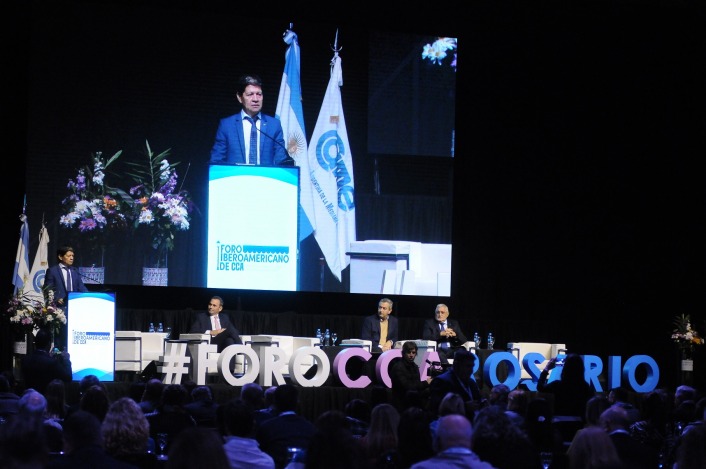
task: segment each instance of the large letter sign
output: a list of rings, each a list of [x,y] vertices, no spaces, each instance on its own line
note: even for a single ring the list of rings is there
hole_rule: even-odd
[[[207,371],[218,370],[230,385],[239,386],[258,380],[261,385],[270,386],[275,382],[279,385],[285,383],[284,369],[294,383],[304,387],[322,387],[332,371],[343,385],[349,388],[364,388],[373,383],[369,377],[363,375],[353,380],[346,372],[346,366],[349,360],[369,361],[372,357],[371,353],[361,348],[344,349],[335,356],[332,370],[328,356],[319,347],[300,347],[289,357],[284,349],[274,346],[258,347],[259,355],[252,347],[245,345],[231,345],[217,355],[215,345],[195,344],[189,346],[193,360],[191,371],[191,379],[198,384],[204,384]],[[523,384],[529,391],[536,391],[539,372],[540,354],[527,354],[521,365],[517,360],[516,356],[509,352],[498,352],[487,356],[482,369],[484,382],[491,386],[505,383],[511,390]],[[607,383],[609,388],[619,387],[626,380],[634,391],[642,393],[654,390],[659,382],[659,368],[655,360],[645,355],[637,355],[627,359],[625,365],[621,367],[621,356],[608,356],[608,374]],[[187,374],[189,359],[186,355],[186,347],[179,343],[168,343],[160,370],[169,378],[169,382],[180,382],[182,374]],[[402,349],[392,349],[381,354],[375,364],[376,378],[388,388],[392,387],[389,369],[392,360],[402,356]],[[584,354],[585,380],[598,392],[603,392],[599,377],[603,370],[603,362],[598,356]],[[239,353],[244,356],[246,373],[239,377],[234,376],[228,366]],[[438,352],[426,351],[420,369],[420,381],[426,380],[430,361],[438,361]],[[302,372],[302,365],[312,357],[317,367],[314,378],[306,378]],[[501,362],[507,366],[508,374],[504,382],[500,381],[497,371]],[[549,381],[560,379],[562,367],[556,367]],[[521,380],[521,366],[531,375],[532,379]],[[638,382],[638,370],[642,367],[645,378],[642,383]],[[478,372],[480,361],[476,360],[473,373]]]

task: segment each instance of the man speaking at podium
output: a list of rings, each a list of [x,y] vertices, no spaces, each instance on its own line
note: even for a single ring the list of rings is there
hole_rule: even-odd
[[[80,272],[73,266],[74,260],[74,251],[72,247],[68,246],[63,246],[57,249],[58,264],[48,268],[45,275],[44,285],[47,290],[52,290],[54,295],[54,300],[63,308],[68,321],[68,293],[72,291],[83,292],[89,291],[82,280]],[[55,345],[61,350],[65,351],[68,344],[68,322],[66,326],[62,327],[58,337],[55,338]]]
[[[281,123],[277,118],[265,114],[261,112],[263,101],[262,80],[256,75],[243,75],[238,79],[236,96],[242,107],[241,112],[221,119],[211,152],[210,164],[241,164],[271,166],[294,166],[294,161],[289,155],[286,148]]]
[[[74,251],[72,247],[68,246],[62,246],[57,251],[57,255],[59,263],[47,269],[44,282],[46,289],[54,291],[54,298],[57,303],[65,308],[67,304],[68,291],[88,292],[88,290],[82,280],[81,275],[77,269],[73,267],[74,259]]]

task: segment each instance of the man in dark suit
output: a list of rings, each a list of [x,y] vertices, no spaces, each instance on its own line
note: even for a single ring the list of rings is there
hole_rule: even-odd
[[[83,292],[89,291],[82,280],[81,275],[78,270],[73,266],[74,260],[74,249],[70,246],[62,246],[57,250],[58,264],[48,268],[45,275],[44,285],[47,290],[53,291],[54,299],[58,305],[62,306],[68,321],[69,314],[68,307],[68,293],[72,291]],[[55,343],[58,348],[65,351],[68,341],[68,322],[66,326],[61,328],[59,335],[55,340]]]
[[[261,112],[263,101],[262,79],[255,75],[244,75],[239,78],[237,85],[236,96],[242,107],[241,112],[222,119],[219,125],[211,152],[210,164],[240,164],[293,166],[294,160],[287,154],[281,123],[277,118],[266,115]]]
[[[72,380],[72,367],[69,354],[66,352],[55,355],[50,353],[52,337],[50,332],[45,329],[40,329],[34,338],[35,350],[23,358],[21,367],[25,388],[32,388],[42,393],[44,393],[49,382],[55,379],[60,379],[69,384]]]
[[[399,330],[397,318],[392,316],[393,302],[388,298],[382,298],[378,304],[378,311],[376,315],[372,315],[365,318],[362,326],[361,339],[372,341],[372,352],[383,352],[392,349],[394,343],[398,340]]]
[[[422,333],[422,339],[436,341],[438,354],[442,363],[448,363],[447,359],[452,358],[456,351],[463,348],[462,344],[468,340],[462,331],[459,322],[453,319],[449,319],[449,310],[446,304],[438,304],[435,309],[435,317],[425,321]]]
[[[450,392],[458,394],[463,400],[468,408],[475,409],[480,408],[481,402],[481,396],[479,388],[477,384],[472,377],[473,370],[475,365],[476,357],[473,353],[464,349],[456,352],[452,367],[436,377],[431,381],[430,386],[429,410],[436,414],[440,403],[446,394]]]
[[[277,469],[285,468],[288,461],[288,448],[298,448],[306,450],[316,430],[315,425],[303,417],[297,414],[298,402],[298,387],[291,384],[278,385],[274,392],[274,404],[278,415],[261,423],[256,432],[256,439],[261,449],[273,458]]]
[[[68,246],[62,246],[57,251],[57,255],[59,263],[47,269],[45,276],[44,284],[45,288],[54,292],[54,299],[59,305],[66,306],[69,291],[87,292],[88,290],[83,282],[80,274],[77,269],[73,267],[74,259],[74,251],[72,247]]]
[[[213,296],[209,302],[208,307],[208,312],[199,313],[191,327],[190,333],[201,333],[210,334],[211,338],[211,343],[217,345],[217,350],[219,353],[228,346],[235,344],[242,344],[238,329],[232,324],[227,314],[222,313],[223,307],[223,301],[221,297],[217,296]]]

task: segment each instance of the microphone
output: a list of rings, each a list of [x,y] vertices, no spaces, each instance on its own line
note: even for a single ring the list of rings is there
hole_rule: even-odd
[[[284,162],[280,166],[295,166],[295,161],[288,150],[285,145],[284,145],[273,137],[268,134],[264,131],[257,127],[257,125],[252,125],[261,135],[263,135],[272,141],[284,150],[289,159]]]

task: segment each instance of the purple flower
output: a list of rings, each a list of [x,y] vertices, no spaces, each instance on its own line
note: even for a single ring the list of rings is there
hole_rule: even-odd
[[[79,231],[84,232],[93,230],[98,226],[95,220],[91,218],[87,219],[84,219],[80,221],[79,226]]]
[[[177,180],[177,174],[175,170],[171,175],[167,182],[160,188],[158,192],[160,192],[164,194],[171,194],[174,190],[176,188]]]

